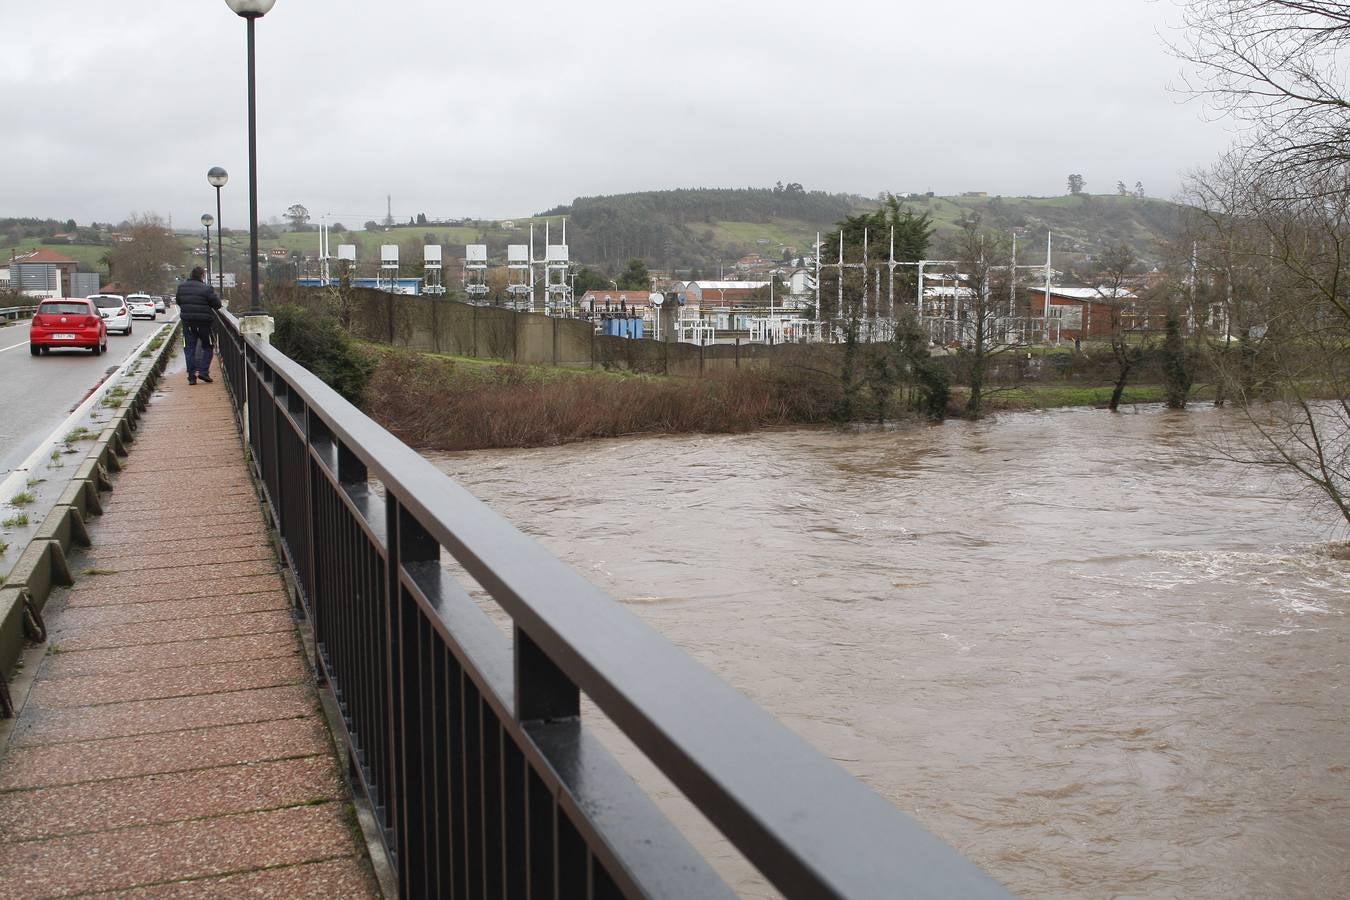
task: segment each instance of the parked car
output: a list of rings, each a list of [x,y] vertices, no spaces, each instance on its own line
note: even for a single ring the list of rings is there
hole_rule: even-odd
[[[157,315],[155,300],[152,296],[144,294],[131,294],[125,297],[133,317],[146,317],[154,321]]]
[[[107,351],[107,327],[93,300],[74,298],[59,298],[41,301],[30,323],[30,353],[35,357],[54,348],[75,347],[91,350],[96,356]]]
[[[86,298],[94,303],[99,313],[103,318],[109,332],[116,331],[124,335],[131,335],[133,328],[133,323],[130,311],[125,300],[121,295],[107,294],[96,294]]]

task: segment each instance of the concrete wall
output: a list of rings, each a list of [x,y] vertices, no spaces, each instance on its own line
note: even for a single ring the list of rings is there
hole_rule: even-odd
[[[795,348],[757,345],[719,345],[703,347],[675,342],[627,339],[595,334],[591,323],[493,307],[478,306],[442,297],[397,295],[367,289],[349,289],[352,332],[360,338],[415,350],[478,358],[500,359],[521,364],[541,364],[585,368],[608,368],[655,374],[695,376],[747,366],[770,367],[775,357]],[[326,290],[291,286],[273,286],[265,299],[268,305],[291,304],[335,314],[339,311],[333,295]]]
[[[407,349],[519,363],[607,369],[695,377],[747,368],[771,368],[797,365],[837,372],[842,345],[758,344],[700,346],[678,342],[628,339],[595,334],[590,323],[494,307],[477,306],[442,297],[397,295],[366,289],[350,289],[351,331],[358,337]],[[1090,384],[1108,384],[1114,379],[1114,362],[1109,355],[1060,354],[1049,357],[1014,351],[990,359],[985,378],[992,384],[1016,384],[1025,381],[1077,381]],[[324,289],[273,286],[265,299],[268,305],[292,304],[336,314],[334,295]],[[1160,376],[1156,354],[1150,354],[1133,374],[1132,383],[1157,382]],[[938,359],[962,383],[969,358],[957,355]]]

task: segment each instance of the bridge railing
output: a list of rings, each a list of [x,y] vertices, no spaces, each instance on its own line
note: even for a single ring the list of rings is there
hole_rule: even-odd
[[[28,305],[26,306],[13,306],[0,308],[0,319],[8,319],[31,318],[38,305]]]
[[[997,883],[565,565],[289,358],[255,336],[241,337],[235,317],[222,314],[220,350],[223,370],[317,642],[319,663],[342,711],[358,789],[370,800],[405,897],[730,897],[728,887],[593,735],[581,719],[581,694],[588,697],[778,889],[793,897],[1007,897]],[[469,593],[480,589],[511,618],[510,634],[495,624]],[[477,584],[466,586],[443,564],[452,558]]]

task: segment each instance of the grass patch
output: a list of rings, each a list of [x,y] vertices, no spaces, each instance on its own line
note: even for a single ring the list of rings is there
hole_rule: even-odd
[[[50,455],[50,462],[53,467],[62,467],[61,459],[63,455],[61,449],[54,449]]]
[[[26,506],[35,502],[35,497],[30,491],[24,491],[11,497],[10,504],[16,507]]]
[[[26,484],[26,486],[30,489],[46,481],[46,478],[28,478]]]
[[[986,397],[989,411],[1041,409],[1064,407],[1108,407],[1113,389],[1110,385],[1084,386],[1063,384],[1013,386],[989,388]],[[1136,385],[1126,387],[1121,399],[1121,405],[1163,403],[1166,399],[1165,388],[1160,385]],[[1206,385],[1197,385],[1190,395],[1190,402],[1213,400],[1213,387]]]
[[[123,387],[119,385],[112,388],[103,399],[102,404],[111,409],[116,409],[122,407],[129,392]]]
[[[7,551],[9,547],[8,543],[0,539],[0,555],[4,555]]]
[[[988,398],[991,408],[1016,409],[1029,409],[1063,407],[1088,407],[1107,406],[1113,390],[1111,386],[1081,387],[1064,385],[1054,386],[1041,386],[1012,388],[990,391]],[[1161,386],[1128,387],[1120,400],[1122,404],[1148,403],[1163,402],[1165,396]]]
[[[96,440],[98,436],[96,433],[82,426],[74,429],[63,438],[63,442],[68,447],[79,441],[90,440]]]
[[[0,526],[7,529],[12,528],[26,527],[29,523],[29,518],[27,513],[19,513],[0,521]]]
[[[82,570],[81,574],[85,576],[92,576],[113,575],[118,574],[118,570],[91,567]]]

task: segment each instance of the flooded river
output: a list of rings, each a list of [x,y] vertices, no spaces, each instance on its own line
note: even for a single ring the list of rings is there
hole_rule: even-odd
[[[1350,897],[1350,563],[1332,560],[1327,543],[1344,535],[1292,497],[1297,487],[1271,474],[1204,459],[1194,439],[1228,413],[1146,409],[1135,415],[1079,410],[1009,415],[993,421],[888,430],[796,430],[746,435],[627,439],[541,450],[478,452],[437,457],[439,465],[678,644],[1018,893],[1030,897]],[[769,892],[715,841],[710,851],[735,887],[748,896]],[[699,824],[678,810],[674,816],[698,838]]]

